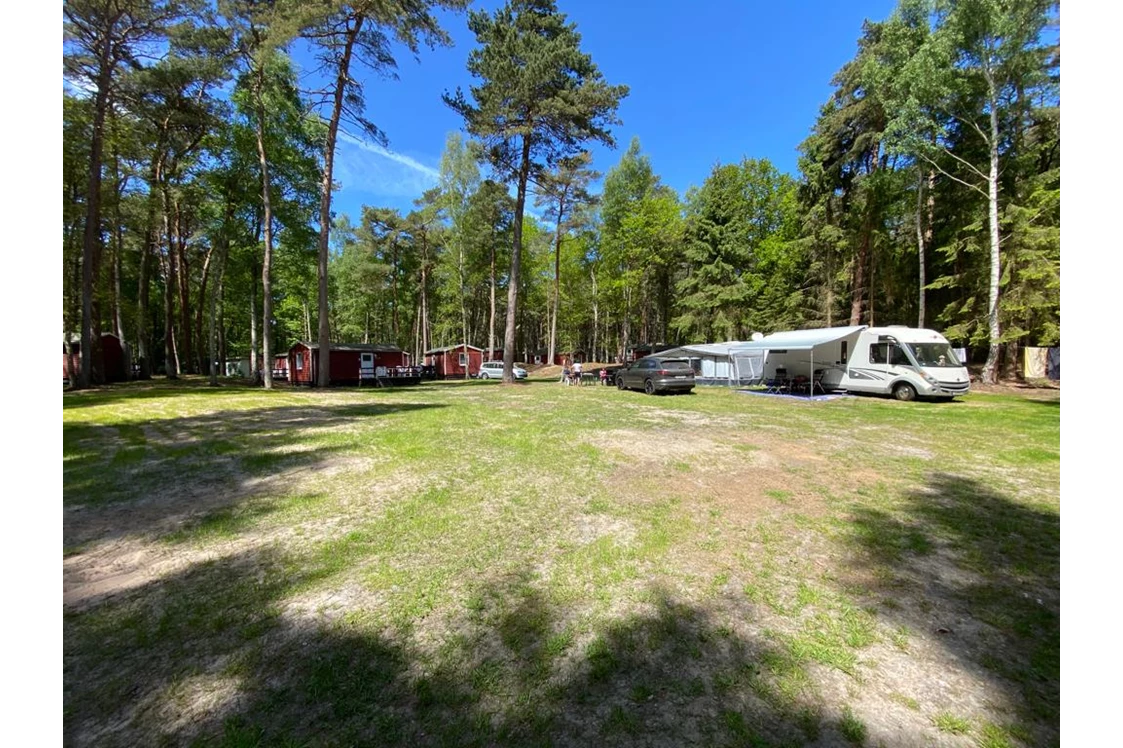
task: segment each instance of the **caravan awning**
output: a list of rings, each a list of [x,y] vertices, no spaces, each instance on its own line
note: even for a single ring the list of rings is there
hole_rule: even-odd
[[[779,332],[764,337],[756,341],[736,344],[735,351],[768,350],[778,350],[801,351],[811,350],[820,345],[833,342],[853,335],[868,327],[864,325]]]
[[[705,344],[691,344],[660,352],[658,355],[664,357],[715,356],[728,356],[730,352],[737,349],[741,346],[747,345],[747,343],[732,341],[728,342]]]

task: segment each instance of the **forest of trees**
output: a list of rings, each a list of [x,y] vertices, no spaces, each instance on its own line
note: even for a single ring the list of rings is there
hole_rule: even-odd
[[[392,343],[414,353],[461,342],[504,353],[506,368],[538,351],[583,350],[598,360],[613,360],[635,344],[746,340],[754,332],[851,324],[905,324],[938,328],[983,366],[984,382],[1015,373],[1021,346],[1059,344],[1060,229],[1058,4],[1034,0],[902,0],[889,19],[864,24],[854,57],[835,73],[832,92],[800,146],[799,175],[786,175],[764,158],[717,165],[684,195],[663,183],[637,137],[625,144],[618,162],[602,175],[591,170],[591,146],[611,145],[626,81],[605,81],[573,25],[551,0],[510,0],[496,12],[467,11],[467,0],[69,0],[64,3],[63,329],[89,352],[106,331],[125,342],[142,375],[215,374],[207,363],[246,356],[270,387],[270,357],[299,341]],[[379,144],[387,141],[364,102],[363,77],[394,77],[396,49],[419,55],[451,40],[436,18],[438,10],[464,11],[478,45],[467,56],[473,86],[443,96],[465,125],[446,139],[438,182],[407,211],[367,205],[357,217],[332,211],[333,159],[341,125]],[[290,55],[296,44],[312,50],[330,75],[312,91],[298,78]],[[101,381],[95,356],[83,356],[70,381],[79,389]]]

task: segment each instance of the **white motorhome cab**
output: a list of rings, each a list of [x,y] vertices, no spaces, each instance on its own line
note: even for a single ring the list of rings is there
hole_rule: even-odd
[[[948,341],[937,331],[901,326],[868,327],[860,332],[839,385],[848,391],[882,394],[890,394],[900,400],[912,400],[917,397],[950,398],[969,393],[969,377],[966,367],[957,358]]]

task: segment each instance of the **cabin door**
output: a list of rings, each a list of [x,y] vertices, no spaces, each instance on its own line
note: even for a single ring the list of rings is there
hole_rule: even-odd
[[[375,377],[374,354],[372,353],[361,353],[360,360],[360,380],[372,379]]]

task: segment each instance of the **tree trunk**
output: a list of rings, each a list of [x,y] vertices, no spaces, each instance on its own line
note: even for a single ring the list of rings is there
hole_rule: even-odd
[[[428,278],[427,274],[428,264],[423,267],[422,280],[423,284],[422,289],[422,344],[423,352],[430,349],[432,345],[432,339],[431,322],[430,324],[427,290]]]
[[[466,380],[470,378],[470,354],[467,347],[469,343],[468,320],[466,290],[465,265],[463,238],[457,238],[458,256],[459,289],[462,329],[462,337],[467,363],[465,367],[464,376]]]
[[[158,240],[157,219],[157,206],[154,196],[150,194],[148,200],[148,214],[146,235],[141,250],[139,267],[137,317],[137,353],[140,369],[139,375],[141,379],[149,379],[152,373],[149,348],[151,333],[149,321],[150,293],[150,265],[153,254],[157,251]],[[162,178],[163,153],[161,147],[154,159],[149,178],[149,185],[153,187],[159,184]]]
[[[624,288],[624,314],[621,323],[621,331],[620,356],[622,362],[626,362],[628,357],[628,352],[631,341],[630,336],[631,332],[630,327],[632,291],[629,286]]]
[[[866,215],[863,219],[862,235],[857,254],[855,257],[851,275],[851,307],[849,325],[860,325],[865,294],[864,286],[867,274],[870,249],[871,225],[870,209],[868,207]]]
[[[872,248],[872,240],[868,262],[869,266],[868,304],[868,323],[871,327],[875,325],[875,274],[875,253]]]
[[[321,185],[320,228],[318,259],[318,339],[320,355],[315,378],[319,386],[327,386],[330,381],[330,338],[328,281],[330,217],[334,155],[345,90],[354,43],[365,19],[360,13],[355,19],[355,27],[347,33],[343,54],[336,78],[332,109],[325,148],[324,169]]]
[[[522,227],[530,165],[530,151],[531,141],[529,135],[523,135],[520,169],[518,175],[513,246],[509,279],[508,302],[504,342],[504,356],[503,379],[504,383],[514,383],[513,369],[515,354],[521,253],[522,245]]]
[[[559,200],[555,238],[555,247],[553,292],[547,363],[553,364],[556,349],[556,342],[557,324],[560,306],[560,249],[562,241],[562,236],[566,198],[564,187]]]
[[[212,291],[209,300],[208,358],[207,365],[207,370],[209,377],[209,384],[213,387],[218,385],[218,372],[216,328],[216,321],[218,286],[217,281]]]
[[[94,336],[94,310],[93,305],[94,281],[99,269],[101,234],[100,202],[101,194],[101,176],[104,130],[113,67],[112,56],[112,34],[107,30],[102,48],[99,52],[98,68],[92,128],[87,191],[87,206],[82,258],[82,285],[81,366],[78,373],[76,389],[89,388],[93,382]],[[109,20],[110,29],[114,27],[119,16]]]
[[[988,176],[988,215],[990,239],[990,268],[988,314],[989,348],[982,376],[983,383],[994,384],[997,380],[997,370],[1000,345],[999,299],[1000,281],[1000,243],[998,209],[998,175],[999,165],[998,136],[998,103],[992,71],[984,64],[984,73],[987,81],[990,110],[990,135],[989,144],[990,164]]]
[[[250,376],[256,382],[259,373],[258,358],[258,352],[257,309],[256,305],[257,275],[256,261],[251,261],[250,292],[250,336],[251,340],[250,349]]]
[[[225,283],[226,257],[224,256],[223,264],[218,281],[217,293],[218,299],[218,355],[217,359],[220,370],[225,376],[225,362],[227,358],[227,346],[225,326]]]
[[[116,187],[115,192],[114,214],[115,220],[115,247],[112,270],[113,308],[113,321],[114,333],[120,340],[127,351],[127,340],[124,329],[122,305],[121,277],[122,273],[123,233],[120,206],[124,189],[128,182],[120,177],[119,155],[115,154],[114,161],[115,183]],[[126,365],[129,365],[131,374],[131,358],[126,355]]]
[[[203,334],[204,310],[207,305],[207,291],[214,247],[212,244],[207,250],[204,256],[198,299],[195,316],[195,338],[198,344],[198,352],[199,374],[208,374],[212,366],[205,360],[204,355],[209,355],[213,363],[213,340],[205,348],[203,344]],[[213,306],[212,302],[210,311],[213,316]],[[213,329],[209,337],[213,338]]]
[[[165,270],[164,308],[165,322],[164,328],[165,372],[167,379],[178,379],[179,369],[175,339],[175,294],[178,285],[175,248],[177,243],[174,236],[176,228],[171,219],[171,204],[166,179],[161,187],[164,229],[166,249]]]
[[[195,373],[195,363],[193,355],[192,332],[189,285],[190,277],[190,268],[186,253],[186,245],[189,232],[182,213],[179,198],[173,200],[176,229],[176,250],[178,273],[178,286],[180,319],[179,330],[183,345],[179,348],[181,357],[182,371],[186,373]]]
[[[599,312],[597,282],[595,269],[590,268],[590,273],[592,285],[593,300],[593,324],[592,347],[593,356],[596,360],[600,360],[598,357],[598,334]]]
[[[489,346],[488,361],[494,360],[495,338],[496,298],[496,257],[494,241],[490,242],[490,257],[489,255],[490,268],[489,285],[490,283],[489,318],[488,326],[489,336]]]
[[[256,135],[259,164],[261,169],[263,214],[264,256],[262,267],[262,333],[263,357],[262,366],[263,384],[266,389],[272,389],[272,320],[273,316],[271,278],[273,250],[272,221],[269,168],[264,139],[265,108],[263,99],[264,69],[259,65],[257,72],[257,112]],[[330,359],[327,351],[321,350],[320,362]]]
[[[926,284],[926,246],[923,219],[924,178],[921,173],[917,185],[916,233],[918,252],[918,275],[919,279],[918,290],[918,328],[925,328],[926,306],[926,294],[925,290]]]
[[[118,201],[116,240],[116,247],[113,266],[114,326],[114,333],[120,340],[126,373],[126,378],[131,380],[134,376],[132,367],[133,359],[125,329],[123,318],[121,285],[123,242]]]

